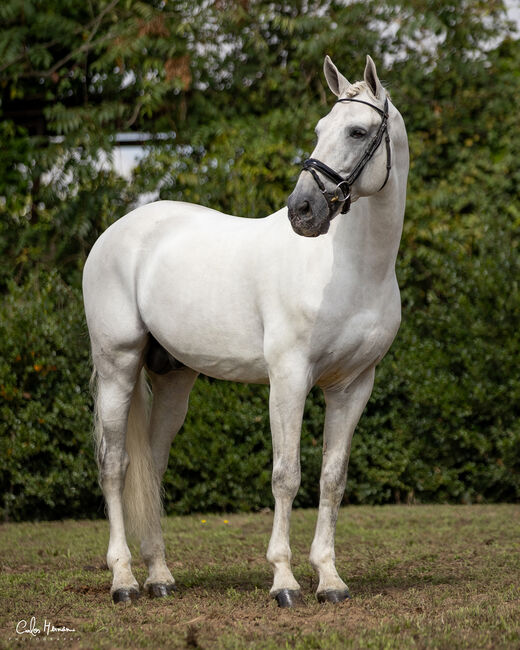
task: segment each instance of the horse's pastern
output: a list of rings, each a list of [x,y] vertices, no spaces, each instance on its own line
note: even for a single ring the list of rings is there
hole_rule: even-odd
[[[166,597],[170,595],[178,589],[175,584],[152,583],[146,586],[146,590],[150,598],[159,598]]]

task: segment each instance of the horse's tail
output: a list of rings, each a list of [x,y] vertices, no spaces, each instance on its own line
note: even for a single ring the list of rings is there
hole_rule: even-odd
[[[161,490],[160,483],[154,464],[151,451],[149,431],[150,415],[150,390],[146,381],[144,370],[142,370],[132,394],[125,441],[129,462],[126,474],[123,495],[123,506],[126,532],[140,539],[156,525],[162,510]],[[91,380],[91,387],[94,397],[95,408],[94,413],[94,423],[97,457],[99,467],[104,453],[105,446],[102,427],[97,411],[97,373],[95,368]]]

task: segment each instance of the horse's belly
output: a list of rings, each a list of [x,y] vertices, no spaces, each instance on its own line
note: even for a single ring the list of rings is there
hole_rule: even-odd
[[[141,316],[147,328],[165,349],[175,358],[187,366],[212,377],[234,381],[264,383],[268,382],[268,373],[264,355],[263,325],[250,293],[241,283],[220,274],[201,273],[198,266],[187,275],[169,274],[170,281],[164,282],[158,278],[147,287],[139,302]],[[174,278],[179,278],[179,283],[175,283]]]
[[[258,383],[268,383],[268,372],[260,343],[251,339],[246,342],[236,339],[234,341],[230,339],[234,332],[228,332],[224,335],[207,327],[201,330],[195,325],[191,329],[192,319],[186,318],[186,328],[169,328],[159,325],[155,328],[152,324],[150,329],[172,356],[187,366],[210,377],[232,381]]]

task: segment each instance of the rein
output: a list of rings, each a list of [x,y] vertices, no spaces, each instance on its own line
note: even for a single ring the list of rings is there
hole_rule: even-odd
[[[385,99],[383,110],[368,102],[352,98],[339,99],[336,103],[351,102],[362,103],[376,110],[381,116],[381,121],[377,132],[350,174],[344,178],[334,170],[317,159],[311,158],[304,161],[302,170],[310,172],[327,202],[331,216],[337,208],[337,203],[342,204],[341,214],[345,214],[349,211],[351,203],[351,186],[355,182],[382,142],[383,135],[385,135],[386,152],[387,154],[386,175],[384,182],[378,192],[384,188],[388,180],[391,168],[391,154],[390,139],[388,131],[388,98]],[[337,185],[331,193],[327,191],[317,172],[323,175]]]

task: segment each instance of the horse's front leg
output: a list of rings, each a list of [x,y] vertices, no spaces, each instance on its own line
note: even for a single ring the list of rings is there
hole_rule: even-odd
[[[300,484],[300,445],[301,427],[305,400],[309,387],[306,380],[298,370],[294,372],[287,368],[270,374],[270,418],[273,446],[273,462],[272,489],[275,502],[273,529],[266,557],[273,568],[274,574],[273,585],[270,592],[281,607],[291,607],[301,602],[300,586],[293,576],[290,563],[291,557],[289,538],[291,507]]]
[[[324,390],[326,410],[324,433],[322,472],[320,482],[320,503],[315,535],[311,548],[310,561],[320,577],[316,595],[320,602],[330,602],[337,603],[349,598],[348,588],[338,574],[335,565],[334,537],[338,512],[345,489],[348,463],[352,437],[356,426],[372,391],[374,379],[374,367],[363,372],[346,390]]]

